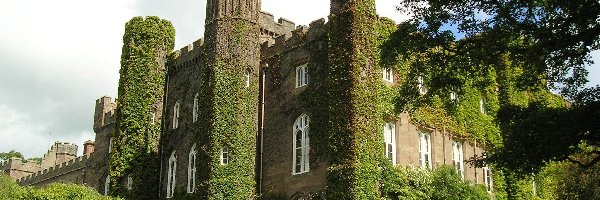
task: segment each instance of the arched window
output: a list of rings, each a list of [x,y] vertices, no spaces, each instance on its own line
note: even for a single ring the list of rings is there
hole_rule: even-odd
[[[303,113],[300,117],[298,117],[293,127],[293,169],[292,174],[297,174],[304,173],[309,171],[309,117]]]
[[[177,129],[179,126],[180,107],[180,103],[181,102],[177,101],[174,107],[173,118],[173,129]]]
[[[225,147],[222,147],[220,157],[220,161],[221,165],[227,165],[229,160],[229,148],[227,146],[223,146]]]
[[[249,87],[250,85],[251,73],[250,69],[246,69],[245,72],[244,77],[245,87]]]
[[[107,176],[105,180],[104,193],[104,195],[108,195],[109,194],[110,182],[110,176]]]
[[[192,193],[195,191],[195,187],[196,167],[196,145],[194,144],[190,151],[188,159],[188,180],[187,191],[188,193]]]
[[[198,99],[199,95],[197,92],[194,98],[193,109],[193,122],[196,122],[198,117]]]
[[[169,163],[168,167],[167,186],[167,198],[169,198],[173,197],[175,187],[176,175],[177,162],[175,154],[176,153],[174,150],[170,157],[168,163]]]

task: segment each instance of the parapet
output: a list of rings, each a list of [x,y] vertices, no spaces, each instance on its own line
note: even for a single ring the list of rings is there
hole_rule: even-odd
[[[182,70],[190,67],[200,62],[201,56],[203,55],[203,51],[204,39],[200,38],[194,42],[172,53],[174,60],[169,62],[167,66],[167,74],[172,74]]]
[[[115,119],[115,113],[117,105],[116,102],[113,101],[111,97],[105,96],[96,100],[96,104],[95,108],[93,128],[96,133],[101,132],[102,128],[110,124],[114,123]]]
[[[261,10],[259,18],[259,23],[261,31],[261,35],[269,36],[270,37],[274,38],[278,37],[282,35],[291,35],[291,33],[295,28],[295,23],[290,20],[282,18],[279,18],[276,22],[273,15],[267,12]]]
[[[325,36],[326,34],[326,26],[325,19],[321,18],[310,23],[309,27],[300,25],[301,26],[297,26],[295,30],[291,31],[291,35],[281,35],[275,38],[274,43],[265,42],[261,45],[262,59],[267,58],[279,53],[316,40]]]
[[[53,166],[46,169],[40,170],[34,173],[16,180],[18,184],[26,186],[33,185],[39,182],[59,177],[60,176],[89,166],[88,161],[90,157],[89,155],[83,155],[83,156],[72,159]]]

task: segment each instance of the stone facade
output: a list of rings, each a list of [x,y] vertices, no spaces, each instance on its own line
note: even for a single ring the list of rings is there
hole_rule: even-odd
[[[258,193],[278,193],[293,199],[324,190],[328,163],[309,154],[309,169],[303,173],[293,173],[293,150],[294,139],[293,126],[298,117],[304,114],[310,117],[321,113],[307,113],[306,108],[308,103],[299,98],[307,88],[322,84],[322,80],[309,79],[308,86],[296,88],[296,79],[297,67],[310,63],[313,56],[318,53],[327,55],[327,25],[324,19],[315,20],[308,26],[297,26],[288,20],[282,19],[275,21],[271,13],[248,11],[246,16],[251,23],[258,23],[258,34],[249,39],[251,44],[260,44],[259,55],[254,55],[250,50],[243,55],[252,68],[252,81],[258,92],[259,99],[253,100],[259,105],[257,113],[251,118],[258,126],[258,145],[247,147],[256,150],[256,177]],[[194,120],[194,107],[200,87],[211,87],[212,79],[200,77],[202,70],[214,65],[214,53],[230,49],[220,43],[228,37],[214,37],[206,45],[203,38],[177,51],[180,56],[173,62],[167,64],[165,90],[163,101],[158,105],[153,120],[163,122],[159,152],[161,157],[160,190],[161,197],[165,199],[167,191],[169,158],[174,153],[177,163],[175,189],[175,196],[187,192],[189,158],[199,127],[199,122]],[[53,148],[56,157],[48,156],[41,166],[34,166],[12,159],[1,170],[6,171],[22,185],[40,186],[53,182],[69,182],[89,185],[104,194],[111,145],[110,134],[114,132],[116,103],[109,97],[102,97],[96,101],[93,128],[96,135],[94,142],[89,141],[84,144],[85,155],[76,158],[71,148]],[[431,156],[432,168],[453,164],[452,141],[463,141],[463,158],[468,159],[483,152],[476,144],[454,136],[444,130],[420,126],[411,122],[408,114],[402,113],[395,123],[395,147],[396,165],[419,167],[419,131],[431,133]],[[483,172],[482,168],[475,168],[465,163],[464,168],[465,179],[480,184],[484,182]],[[208,11],[207,24],[220,23],[218,20],[231,14],[231,7]],[[209,173],[210,163],[197,163],[198,174]],[[178,126],[174,127],[174,106],[180,104]],[[214,27],[205,37],[226,31]],[[199,156],[206,155],[210,152],[205,149],[197,148]],[[253,3],[243,9],[252,9]],[[209,5],[221,1],[209,1]],[[198,110],[208,109],[200,107]]]

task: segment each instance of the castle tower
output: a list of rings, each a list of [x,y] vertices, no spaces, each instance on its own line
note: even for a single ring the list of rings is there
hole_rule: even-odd
[[[206,82],[200,86],[201,102],[209,102],[201,112],[200,121],[201,127],[198,132],[198,144],[208,151],[208,177],[206,186],[207,196],[211,199],[252,199],[255,192],[255,157],[256,137],[258,129],[258,81],[260,52],[258,19],[260,10],[260,0],[208,0],[207,5],[205,40],[205,57],[206,71],[200,77],[206,77]]]
[[[111,195],[117,195],[131,199],[158,199],[158,188],[160,165],[160,161],[158,157],[158,144],[161,127],[160,119],[156,124],[152,122],[152,115],[156,110],[156,106],[161,103],[164,93],[166,55],[173,51],[175,33],[171,22],[154,17],[135,17],[125,24],[122,52],[116,116],[115,129],[111,136],[112,145],[109,164],[109,171],[111,187],[109,190]],[[132,189],[128,190],[124,187],[130,176],[133,182]]]
[[[376,29],[378,19],[375,8],[375,0],[331,0],[331,14],[329,18],[328,34],[329,38],[329,72],[325,88],[329,89],[328,108],[329,122],[327,129],[330,149],[328,159],[330,166],[327,175],[327,185],[326,189],[327,199],[379,199],[378,194],[380,171],[379,164],[383,158],[383,137],[382,127],[383,122],[378,113],[378,92],[381,85],[381,68],[377,66],[376,51]]]

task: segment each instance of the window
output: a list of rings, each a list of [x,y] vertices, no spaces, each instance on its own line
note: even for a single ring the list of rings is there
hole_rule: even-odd
[[[392,68],[386,67],[387,68],[383,68],[383,78],[384,80],[389,82],[393,82],[393,72]]]
[[[176,175],[177,162],[175,154],[177,152],[173,151],[171,155],[168,162],[169,163],[168,167],[167,186],[167,196],[165,197],[169,198],[173,197],[175,187]]]
[[[295,122],[293,129],[293,134],[294,138],[293,145],[293,174],[297,174],[304,173],[309,171],[309,132],[308,134],[309,128],[309,117],[303,113]]]
[[[128,174],[127,179],[127,189],[130,190],[133,188],[133,178],[131,174]]]
[[[229,155],[229,150],[227,146],[223,146],[225,147],[222,147],[221,151],[220,160],[221,165],[227,165],[228,163],[229,157],[228,153]]]
[[[454,166],[457,171],[457,172],[464,180],[464,160],[463,147],[463,143],[458,141],[453,141],[452,143],[453,155],[452,153],[453,157],[452,158]]]
[[[177,101],[174,107],[173,120],[173,129],[177,129],[179,126],[180,107],[180,103],[181,102]]]
[[[156,119],[156,115],[153,111],[151,114],[150,112],[151,118],[151,124],[155,124]]]
[[[485,97],[481,97],[479,102],[480,106],[480,109],[481,113],[486,114],[487,114],[487,101]]]
[[[196,122],[198,117],[198,102],[199,104],[198,99],[199,95],[197,92],[194,98],[193,109],[193,122]]]
[[[108,195],[109,194],[110,182],[110,176],[107,176],[105,180],[104,193],[104,195]]]
[[[490,167],[485,166],[487,167],[483,167],[484,175],[484,180],[485,186],[488,192],[492,192],[493,186],[493,181],[491,171],[489,168]]]
[[[108,153],[110,154],[112,151],[113,138],[111,137],[109,138],[109,142]]]
[[[430,168],[431,168],[431,146],[430,133],[428,133],[421,131],[420,130],[419,135],[420,140],[419,145],[419,159],[421,167]]]
[[[391,160],[393,164],[396,164],[396,155],[395,150],[396,146],[395,135],[395,125],[393,122],[389,122],[384,124],[384,132],[385,150],[385,154],[387,159]]]
[[[250,69],[246,69],[245,72],[244,77],[245,87],[249,87],[250,85],[251,72]]]
[[[192,193],[195,191],[195,187],[196,167],[196,145],[194,144],[190,151],[188,161],[188,180],[187,191],[188,193]]]
[[[458,100],[458,96],[456,92],[452,91],[450,93],[450,100],[453,101],[457,101]]]
[[[305,64],[297,67],[296,68],[296,88],[298,88],[304,86],[308,84],[308,77],[307,68],[307,64]]]
[[[423,75],[419,75],[417,79],[417,81],[419,93],[424,94],[428,93],[426,92],[428,91],[424,81]]]

